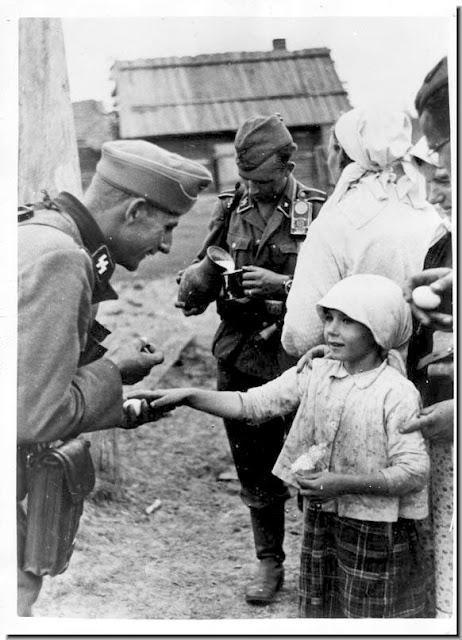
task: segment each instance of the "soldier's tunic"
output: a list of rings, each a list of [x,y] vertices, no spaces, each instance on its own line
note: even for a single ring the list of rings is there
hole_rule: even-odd
[[[101,295],[94,297],[95,277],[91,258],[85,247],[75,222],[64,212],[41,210],[19,227],[18,366],[18,444],[48,442],[94,429],[96,423],[100,429],[122,423],[122,385],[119,370],[109,359],[98,360],[81,367],[81,357],[87,346],[88,337],[96,315],[97,303],[109,297],[118,297],[109,286]],[[86,211],[82,204],[72,196],[67,194],[56,199],[65,207],[78,207]],[[87,212],[88,222],[103,236],[92,216]],[[106,258],[102,257],[100,270],[104,271]]]
[[[62,193],[56,199],[62,211],[42,209],[18,226],[19,251],[18,272],[19,279],[18,320],[18,383],[17,416],[18,460],[17,499],[22,501],[27,493],[26,474],[27,456],[41,443],[49,443],[84,432],[115,426],[122,423],[122,384],[119,369],[110,359],[100,358],[105,349],[97,343],[109,333],[94,323],[98,301],[117,297],[104,276],[111,260],[107,248],[92,258],[85,246],[77,225],[66,211],[75,210],[83,221],[86,234],[97,244],[105,243],[101,230],[84,206],[70,194]],[[30,573],[19,571],[19,615],[27,615],[39,592],[42,579]],[[20,567],[25,531],[25,514],[18,503],[18,561]],[[100,271],[101,281],[96,280]]]
[[[244,191],[236,207],[236,194],[232,191],[222,193],[211,219],[208,236],[197,259],[202,259],[208,246],[219,245],[230,253],[237,269],[247,265],[261,267],[289,277],[293,276],[299,247],[305,236],[294,237],[290,234],[292,206],[298,200],[308,200],[314,196],[317,200],[313,205],[313,218],[317,215],[325,196],[324,192],[306,187],[289,175],[286,187],[266,224],[248,193]],[[213,353],[217,360],[218,375],[217,386],[219,390],[246,390],[275,378],[296,362],[286,354],[280,342],[284,310],[278,315],[271,314],[271,305],[256,296],[251,299],[246,298],[236,301],[227,301],[222,297],[217,300],[217,308],[221,321],[213,342]],[[271,474],[271,470],[279,454],[290,421],[278,418],[260,427],[245,429],[240,422],[231,420],[224,421],[242,488],[241,496],[249,507],[262,508],[289,497],[283,482]],[[271,299],[285,303],[286,295],[282,286],[280,293]],[[271,327],[268,338],[259,333],[266,327]]]

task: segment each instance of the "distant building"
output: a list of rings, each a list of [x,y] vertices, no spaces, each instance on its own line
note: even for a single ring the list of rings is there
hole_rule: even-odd
[[[236,130],[243,121],[252,116],[280,113],[298,145],[295,174],[302,182],[321,188],[328,188],[329,182],[326,166],[326,149],[330,128],[342,112],[351,108],[346,91],[335,70],[329,49],[322,48],[288,51],[284,39],[273,40],[273,50],[268,52],[243,52],[201,55],[194,57],[174,57],[115,62],[112,68],[112,78],[115,83],[114,93],[118,115],[119,137],[146,139],[204,164],[214,173],[217,190],[232,185],[238,177],[234,160],[233,142]]]
[[[118,138],[117,114],[113,112],[108,112],[103,109],[102,103],[95,100],[86,100],[72,103],[74,115],[74,121],[76,133],[83,190],[87,188],[95,171],[96,165],[101,156],[101,147],[104,142]]]

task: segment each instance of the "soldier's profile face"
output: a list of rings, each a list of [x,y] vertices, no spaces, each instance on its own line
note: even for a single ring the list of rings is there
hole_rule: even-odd
[[[143,259],[159,252],[164,253],[169,253],[173,238],[173,231],[178,224],[179,216],[162,211],[152,206],[147,205],[142,207],[136,216],[128,221],[120,230],[118,235],[115,235],[111,251],[116,262],[130,271],[135,271]]]

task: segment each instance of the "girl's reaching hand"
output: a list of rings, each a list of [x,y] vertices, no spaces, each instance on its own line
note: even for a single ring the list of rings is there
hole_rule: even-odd
[[[148,404],[151,413],[154,410],[162,415],[178,406],[185,404],[191,390],[184,388],[179,388],[177,389],[159,389],[151,390],[137,389],[129,392],[124,395],[124,399],[127,400],[138,399],[142,401],[142,405]]]
[[[149,405],[146,399],[141,399],[132,397],[124,399],[123,406],[123,419],[121,427],[127,429],[133,429],[143,424],[148,423],[155,422],[169,413],[168,409],[164,410],[155,410]]]
[[[185,405],[195,409],[225,418],[236,419],[240,418],[242,411],[242,401],[239,393],[228,391],[217,391],[205,389],[194,388],[181,388],[146,390],[135,390],[126,395],[127,399],[138,399],[147,401],[151,411],[164,413],[178,406]]]
[[[175,389],[158,389],[151,392],[150,405],[154,409],[159,409],[168,410],[186,404],[189,394],[190,389],[179,388]]]
[[[132,399],[134,398],[142,400],[146,400],[148,402],[158,397],[157,395],[157,390],[138,389],[134,389],[134,390],[124,393],[124,400]]]
[[[172,408],[184,404],[190,390],[185,388],[172,389],[156,389],[152,390],[138,389],[129,392],[124,395],[124,399],[135,399],[146,400],[152,408]]]

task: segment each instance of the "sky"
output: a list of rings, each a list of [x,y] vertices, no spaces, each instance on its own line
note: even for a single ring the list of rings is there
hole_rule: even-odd
[[[287,49],[292,51],[314,47],[326,47],[330,49],[338,75],[348,91],[353,106],[384,102],[412,110],[414,97],[426,73],[451,48],[450,33],[454,31],[455,21],[448,17],[427,16],[397,17],[384,16],[326,17],[311,17],[304,15],[289,17],[270,17],[269,12],[261,12],[261,16],[205,16],[82,18],[62,18],[71,95],[73,101],[93,98],[102,101],[107,109],[112,107],[110,69],[113,61],[176,56],[192,56],[201,54],[234,51],[267,51],[272,49],[272,39],[285,37]]]

